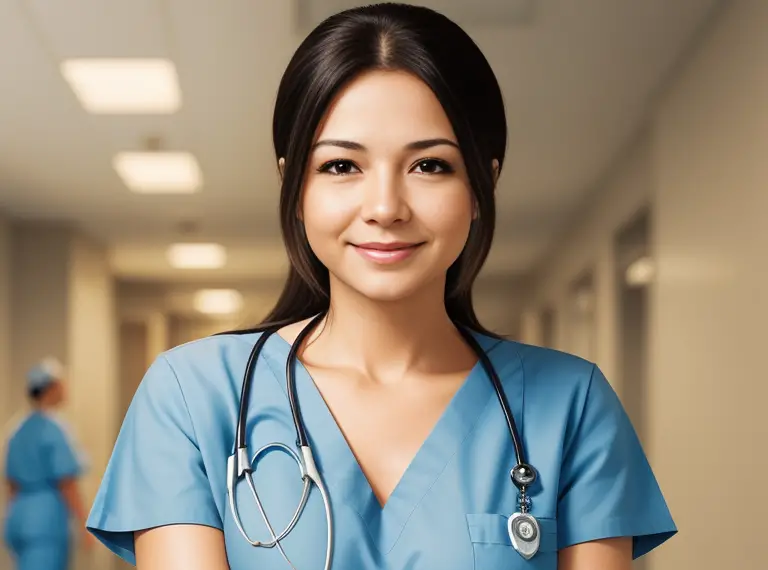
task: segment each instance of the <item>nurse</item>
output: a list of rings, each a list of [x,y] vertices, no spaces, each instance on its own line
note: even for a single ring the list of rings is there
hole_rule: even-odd
[[[274,148],[281,177],[280,221],[291,267],[283,293],[265,323],[255,329],[214,336],[173,349],[152,363],[129,408],[87,525],[113,551],[142,570],[238,570],[324,570],[328,529],[323,496],[314,487],[294,529],[273,548],[253,547],[241,534],[229,505],[227,463],[234,450],[242,379],[251,352],[266,328],[272,330],[255,365],[245,407],[245,438],[250,454],[275,441],[299,453],[289,396],[294,394],[319,473],[327,488],[333,529],[332,570],[492,570],[533,568],[543,570],[629,570],[632,560],[659,546],[677,531],[627,414],[597,366],[567,354],[502,339],[482,327],[473,311],[471,287],[489,251],[494,231],[496,182],[504,163],[507,123],[500,90],[488,62],[467,34],[444,16],[419,6],[381,4],[344,11],[325,21],[305,39],[290,62],[278,90],[273,125]],[[513,546],[507,519],[520,508],[520,494],[510,478],[515,452],[505,418],[488,375],[459,329],[469,330],[494,367],[537,478],[527,490],[526,506],[539,523],[539,552],[527,560]],[[302,495],[302,481],[292,456],[276,448],[255,461],[253,479],[265,514],[277,535],[289,524]],[[245,481],[240,479],[234,499],[246,534],[269,543],[271,535]],[[286,361],[296,348],[295,391],[286,386]],[[296,339],[315,315],[320,318],[304,343]]]
[[[21,422],[8,441],[6,460],[6,478],[10,499],[5,525],[5,540],[19,570],[64,570],[69,567],[71,539],[70,523],[73,518],[83,530],[86,512],[77,487],[77,480],[82,470],[82,464],[64,425],[56,416],[56,411],[64,400],[63,367],[56,359],[47,358],[31,369],[27,376],[27,387],[33,410],[29,416]],[[90,545],[93,539],[84,532],[85,545]]]

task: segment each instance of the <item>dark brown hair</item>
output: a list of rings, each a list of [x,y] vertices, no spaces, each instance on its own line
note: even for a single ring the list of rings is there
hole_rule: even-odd
[[[280,202],[280,218],[283,238],[290,261],[289,275],[278,302],[257,330],[278,327],[327,311],[329,307],[329,273],[310,248],[302,222],[297,215],[300,208],[306,168],[317,129],[334,98],[352,79],[369,70],[403,70],[419,78],[435,93],[450,120],[464,159],[478,214],[472,223],[466,247],[447,273],[445,300],[447,312],[456,324],[481,332],[486,332],[477,319],[472,304],[472,285],[486,258],[493,240],[495,217],[493,159],[502,167],[506,148],[506,121],[503,100],[495,75],[480,49],[460,27],[448,18],[430,9],[397,3],[382,3],[343,11],[323,21],[301,44],[288,65],[279,87],[273,118],[273,138],[276,157],[285,159]]]

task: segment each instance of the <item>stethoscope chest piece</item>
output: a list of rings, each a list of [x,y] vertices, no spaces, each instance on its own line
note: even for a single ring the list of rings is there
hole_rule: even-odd
[[[540,528],[538,522],[535,517],[527,513],[518,513],[511,514],[508,520],[508,533],[513,546],[524,559],[529,560],[538,552],[540,543]]]

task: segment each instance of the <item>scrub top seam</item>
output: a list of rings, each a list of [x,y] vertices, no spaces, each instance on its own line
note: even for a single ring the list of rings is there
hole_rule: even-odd
[[[184,405],[184,408],[188,418],[192,433],[192,442],[194,446],[200,454],[200,463],[204,476],[208,483],[208,490],[210,498],[214,505],[216,514],[219,520],[212,524],[206,524],[203,526],[209,526],[221,530],[223,529],[223,516],[219,508],[219,504],[215,496],[215,490],[213,487],[213,482],[209,476],[207,467],[203,456],[203,452],[200,447],[194,420],[189,408],[188,402],[179,378],[174,367],[165,355],[161,355],[162,360],[164,360],[172,374],[175,380]]]
[[[176,372],[169,360],[163,354],[162,358],[170,370],[175,380],[184,404],[184,408],[192,430],[193,442],[196,448],[199,450],[198,438],[195,426],[183,388]]]
[[[513,343],[515,353],[520,364],[522,378],[521,381],[521,415],[519,423],[520,437],[524,439],[525,429],[525,398],[526,378],[526,374],[524,360],[518,348],[517,343]],[[515,418],[516,424],[518,420]]]
[[[587,403],[589,399],[593,383],[594,376],[597,369],[597,365],[593,363],[588,384],[579,413],[579,417],[573,432],[572,439],[568,442],[567,447],[564,451],[561,464],[566,463],[574,447],[574,443],[577,439],[577,436],[580,431],[583,424]]]
[[[279,374],[274,368],[269,354],[265,354],[264,362],[265,361],[274,380],[286,398],[288,398],[287,392],[284,386],[280,381]],[[290,404],[290,400],[288,403]]]

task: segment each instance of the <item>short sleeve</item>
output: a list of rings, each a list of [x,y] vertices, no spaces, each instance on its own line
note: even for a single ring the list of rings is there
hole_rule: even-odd
[[[567,446],[561,470],[558,503],[558,537],[559,549],[580,543],[607,538],[633,537],[633,558],[638,558],[660,545],[676,533],[676,528],[663,496],[633,427],[618,398],[600,370],[595,366],[581,415]]]
[[[82,470],[75,450],[70,440],[65,432],[55,423],[51,422],[46,439],[46,458],[50,472],[50,478],[54,481],[58,481],[79,476]]]
[[[173,370],[162,355],[152,364],[141,383],[128,410],[87,522],[87,528],[111,550],[130,563],[135,564],[134,540],[133,533],[140,530],[174,524],[196,524],[222,529],[222,523],[215,504],[188,410],[178,381]]]

